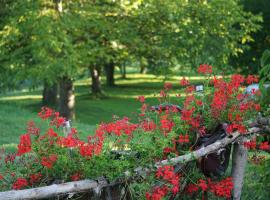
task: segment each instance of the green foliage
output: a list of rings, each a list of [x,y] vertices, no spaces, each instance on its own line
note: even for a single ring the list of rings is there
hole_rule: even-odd
[[[260,71],[261,80],[260,83],[260,89],[262,93],[261,103],[266,114],[268,114],[270,113],[269,109],[270,105],[270,68],[270,50],[265,50],[261,58],[261,67],[262,67]],[[268,88],[264,86],[268,84]]]
[[[145,57],[150,68],[154,68],[154,70],[160,71],[159,68],[165,68],[177,66],[181,69],[186,66],[193,68],[202,63],[207,63],[222,67],[226,65],[230,56],[236,56],[242,53],[247,41],[252,40],[251,33],[256,31],[259,27],[256,23],[261,21],[261,17],[252,15],[245,12],[239,2],[234,0],[226,1],[162,1],[151,0],[147,1],[143,1],[136,17],[136,24],[138,32],[137,55]]]
[[[249,12],[255,15],[261,15],[262,19],[262,21],[258,24],[261,26],[259,30],[258,31],[251,34],[251,38],[252,38],[249,43],[249,47],[245,49],[244,53],[237,58],[233,59],[231,62],[231,64],[241,69],[242,72],[247,73],[258,73],[260,69],[260,60],[261,56],[265,50],[265,49],[269,48],[270,42],[270,28],[269,30],[270,22],[270,10],[268,9],[270,6],[270,1],[268,0],[240,0],[240,1],[244,8],[245,12]],[[243,40],[244,43],[247,43],[249,41]]]
[[[36,85],[45,80],[49,83],[57,82],[62,77],[67,77],[75,79],[91,67],[100,67],[111,61],[120,66],[126,62],[141,62],[149,67],[150,71],[157,73],[169,73],[177,66],[181,68],[186,67],[193,67],[203,63],[208,63],[221,66],[227,63],[228,59],[231,55],[237,55],[243,51],[246,42],[252,40],[251,34],[259,29],[257,23],[261,17],[244,11],[238,0],[206,1],[171,1],[167,0],[121,1],[102,0],[94,1],[59,1],[63,9],[59,8],[60,4],[50,0],[11,1],[5,0],[0,12],[1,16],[6,16],[1,18],[0,47],[1,79],[5,80],[0,87],[9,87],[21,83],[20,81],[27,79],[31,80],[32,85]]]

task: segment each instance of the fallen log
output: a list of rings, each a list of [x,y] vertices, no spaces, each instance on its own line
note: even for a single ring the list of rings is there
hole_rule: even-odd
[[[3,200],[20,200],[24,199],[25,200],[40,199],[54,197],[61,194],[70,193],[75,193],[79,192],[88,191],[92,189],[98,188],[98,182],[93,180],[80,180],[82,181],[77,181],[64,183],[60,184],[55,184],[48,186],[40,187],[31,189],[19,190],[13,190],[5,192],[1,192],[0,195],[0,199]]]
[[[24,200],[36,199],[40,199],[53,197],[61,194],[72,193],[78,193],[80,192],[100,190],[100,188],[106,187],[106,184],[93,180],[80,180],[82,181],[69,182],[61,184],[55,184],[48,186],[30,189],[20,190],[15,190],[3,192],[0,192],[0,200],[19,200],[26,199]],[[169,159],[160,161],[155,164],[155,167],[158,167],[166,165],[175,165],[181,163],[186,163],[197,159],[210,153],[214,152],[223,147],[235,141],[241,135],[239,132],[235,132],[230,135],[226,137],[221,140],[215,142],[207,147],[203,147],[197,150],[184,155]],[[135,169],[136,174],[145,176],[145,172],[149,172],[149,168],[139,168],[141,167]],[[263,129],[254,127],[249,129],[248,134],[252,134],[260,132]],[[126,176],[131,173],[125,172]]]

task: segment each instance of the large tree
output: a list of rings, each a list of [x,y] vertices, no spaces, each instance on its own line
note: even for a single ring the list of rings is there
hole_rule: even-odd
[[[59,105],[61,114],[67,118],[72,118],[74,106],[74,98],[72,81],[75,78],[79,71],[78,64],[79,52],[76,52],[73,43],[73,39],[70,33],[72,32],[69,26],[70,19],[69,15],[62,11],[64,7],[69,5],[67,1],[63,6],[61,1],[37,0],[31,1],[16,1],[8,19],[1,33],[1,64],[8,69],[12,69],[19,75],[12,77],[19,77],[19,80],[26,79],[32,80],[33,85],[41,84],[44,80],[47,85],[51,86],[58,82],[60,86],[60,98]]]
[[[240,57],[232,59],[231,63],[242,70],[243,72],[248,73],[252,73],[250,72],[257,73],[260,69],[260,59],[264,51],[269,48],[270,44],[270,8],[269,10],[270,5],[270,1],[268,0],[255,0],[257,1],[249,0],[241,0],[241,2],[246,12],[250,12],[254,14],[255,15],[261,14],[263,20],[262,20],[260,24],[261,26],[260,30],[259,30],[251,35],[252,39],[249,43],[249,46],[243,53]],[[244,44],[248,42],[244,37],[241,42]]]
[[[237,56],[243,52],[246,44],[240,43],[244,40],[248,41],[252,40],[251,34],[258,30],[259,26],[256,23],[260,20],[260,16],[256,16],[244,11],[239,0],[223,0],[217,1],[199,0],[201,1],[193,0],[186,1],[184,0],[177,1],[165,0],[143,0],[139,5],[130,23],[132,24],[134,35],[135,52],[137,53],[138,58],[144,57],[147,62],[149,67],[156,71],[170,71],[166,68],[173,66],[188,67],[194,67],[202,63],[207,63],[220,66],[226,65],[231,56]]]

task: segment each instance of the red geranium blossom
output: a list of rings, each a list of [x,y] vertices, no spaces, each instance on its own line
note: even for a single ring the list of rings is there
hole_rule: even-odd
[[[258,83],[259,79],[258,80],[258,76],[254,75],[248,75],[246,79],[247,84]]]
[[[168,82],[164,83],[164,88],[165,90],[169,90],[172,89],[172,85],[173,87],[172,83]]]
[[[184,78],[183,77],[180,81],[180,85],[182,86],[186,86],[190,84],[189,80],[188,80]]]
[[[270,146],[268,142],[262,142],[259,147],[261,150],[269,150],[270,148]]]
[[[40,173],[35,173],[37,174],[32,174],[29,176],[30,180],[29,182],[31,186],[32,185],[39,182],[42,176],[42,174]]]
[[[30,134],[24,134],[20,136],[20,143],[18,145],[18,150],[17,155],[20,156],[26,153],[31,151],[32,150],[31,145],[31,139]]]
[[[78,172],[74,173],[71,177],[72,182],[73,181],[77,181],[81,179],[82,175],[80,172]]]
[[[145,101],[145,97],[143,96],[138,96],[137,99],[139,101],[142,103],[146,102]]]
[[[41,113],[40,111],[38,114],[38,116],[42,119],[47,119],[51,117],[52,115],[53,117],[54,112],[55,111],[50,108],[46,107],[42,107]]]
[[[19,178],[13,183],[12,188],[12,189],[17,190],[19,190],[29,185],[28,184],[28,183],[26,179],[24,178]]]
[[[57,155],[55,154],[53,154],[48,157],[42,157],[41,159],[41,163],[43,166],[48,168],[48,169],[52,168],[57,159]]]
[[[210,65],[206,64],[201,64],[198,68],[198,73],[205,74],[212,74],[213,70],[211,69],[214,68]]]

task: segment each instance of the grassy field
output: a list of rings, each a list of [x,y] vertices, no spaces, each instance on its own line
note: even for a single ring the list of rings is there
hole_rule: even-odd
[[[157,77],[153,75],[137,74],[133,74],[124,79],[116,78],[117,87],[109,88],[104,86],[103,89],[106,97],[100,99],[92,98],[89,92],[90,90],[90,79],[85,79],[75,82],[76,106],[76,118],[72,126],[77,126],[82,136],[84,136],[92,132],[98,123],[111,120],[113,115],[117,115],[121,117],[126,116],[133,117],[140,107],[140,103],[135,99],[140,95],[144,95],[147,99],[147,103],[154,105],[159,103],[156,97],[161,89],[163,88],[164,80],[164,76]],[[17,143],[18,141],[18,136],[26,131],[26,125],[28,120],[41,121],[37,118],[37,114],[40,110],[41,106],[41,89],[33,91],[18,91],[2,95],[0,95],[0,144]],[[175,88],[171,96],[172,96],[171,101],[175,103],[179,102],[179,99],[176,99],[175,95],[179,92],[180,87],[179,83],[180,77],[172,77],[166,81],[172,82]],[[190,77],[194,83],[202,80],[202,77]]]
[[[93,133],[95,128],[98,123],[111,120],[112,116],[116,114],[121,117],[126,116],[133,117],[140,107],[140,103],[135,98],[140,95],[144,95],[147,99],[147,103],[154,105],[159,103],[155,96],[157,96],[164,83],[164,77],[157,77],[153,75],[132,74],[126,79],[115,78],[117,86],[112,88],[103,87],[106,97],[101,99],[93,99],[89,93],[90,87],[89,85],[90,79],[85,79],[75,82],[76,104],[76,119],[72,124],[72,126],[77,128],[81,138],[86,138],[86,136]],[[5,147],[11,151],[15,151],[19,139],[19,135],[26,132],[26,125],[29,120],[34,120],[42,128],[46,127],[37,116],[41,106],[41,90],[30,91],[32,92],[22,90],[10,93],[4,95],[0,95],[0,146]],[[267,192],[263,191],[261,186],[258,181],[262,173],[263,168],[249,163],[246,173],[246,179],[243,192],[242,200],[252,200],[254,199],[267,200]],[[179,82],[180,78],[175,76],[167,80],[173,83],[174,90],[173,91],[171,101],[174,103],[181,101],[174,96],[179,92],[180,88]],[[202,81],[204,77],[197,77],[195,76],[190,78],[193,83],[198,83]]]

